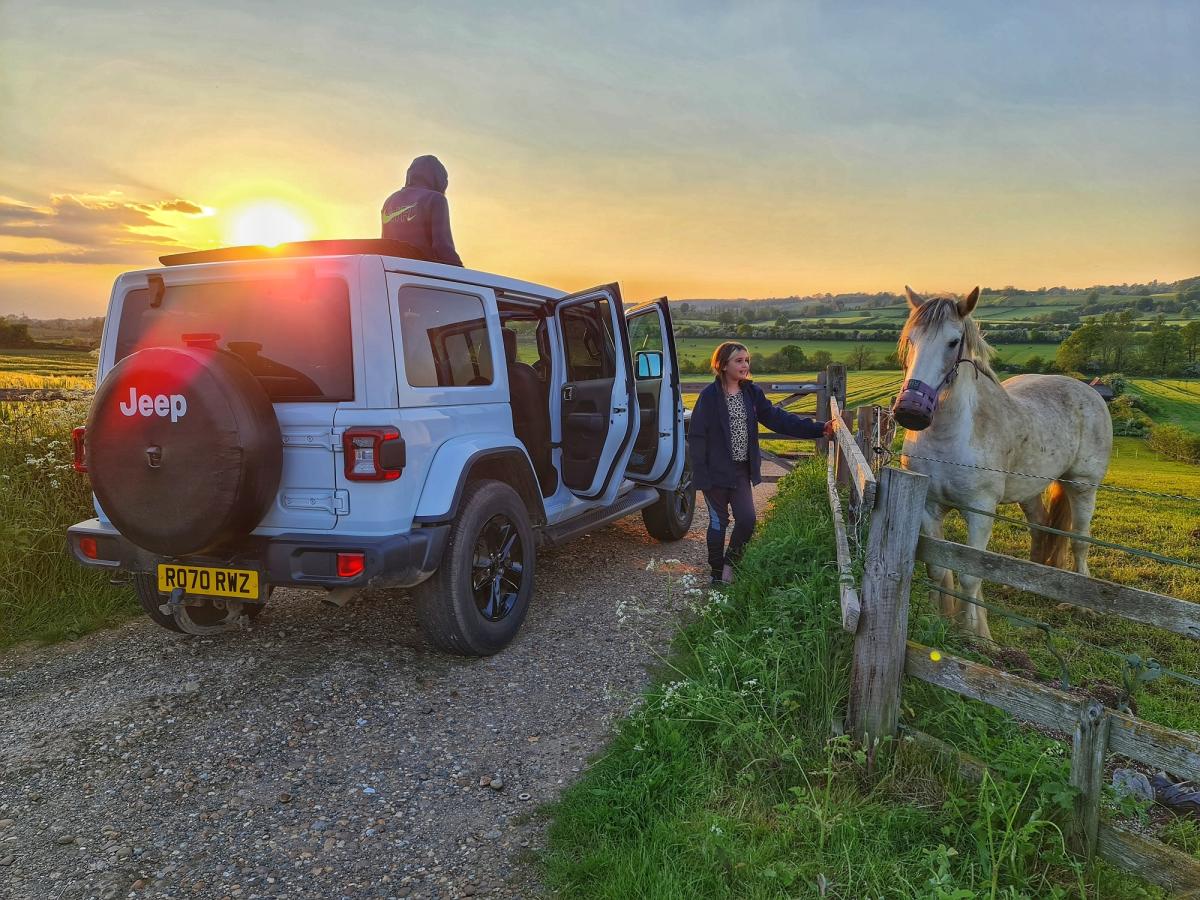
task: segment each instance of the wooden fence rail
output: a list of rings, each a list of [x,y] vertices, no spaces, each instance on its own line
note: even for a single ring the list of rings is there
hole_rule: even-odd
[[[917,546],[917,559],[922,561],[1045,597],[1161,628],[1194,638],[1200,638],[1200,604],[1077,574],[1073,572],[922,535]]]
[[[844,472],[853,492],[851,503],[856,506],[861,505],[868,509],[873,509],[877,484],[875,475],[862,452],[836,399],[831,397],[830,406],[830,418],[834,425],[834,435],[836,440],[837,452],[830,454],[839,472]]]

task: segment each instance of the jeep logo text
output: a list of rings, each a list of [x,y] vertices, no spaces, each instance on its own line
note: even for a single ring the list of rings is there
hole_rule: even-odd
[[[175,422],[186,414],[187,408],[186,398],[180,394],[173,394],[169,395],[161,394],[155,395],[143,394],[139,396],[135,387],[131,387],[128,402],[121,402],[119,406],[120,412],[125,416],[130,417],[136,415],[147,417],[154,415],[161,417],[170,416],[171,422]]]

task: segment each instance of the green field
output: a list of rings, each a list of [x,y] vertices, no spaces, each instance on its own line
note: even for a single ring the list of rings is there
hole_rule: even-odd
[[[1130,380],[1129,390],[1150,403],[1155,411],[1152,415],[1156,422],[1163,422],[1179,425],[1200,433],[1200,379],[1159,379],[1137,378]]]
[[[12,372],[33,375],[62,375],[94,377],[97,361],[95,356],[86,351],[0,350],[0,373]]]
[[[96,357],[85,351],[56,351],[0,350],[0,388],[23,388],[65,390],[87,390],[93,388],[96,365]]]
[[[895,343],[890,341],[829,341],[745,338],[736,340],[746,345],[751,354],[753,366],[754,357],[777,353],[783,347],[789,345],[801,347],[808,356],[823,350],[830,353],[835,362],[845,362],[856,347],[866,346],[871,352],[873,360],[877,362],[895,351]],[[1049,361],[1054,359],[1058,344],[1005,344],[997,346],[996,362],[1022,363],[1033,356],[1038,355]],[[709,338],[678,338],[676,342],[680,359],[692,363],[707,363],[720,340]],[[776,376],[763,374],[763,378]]]

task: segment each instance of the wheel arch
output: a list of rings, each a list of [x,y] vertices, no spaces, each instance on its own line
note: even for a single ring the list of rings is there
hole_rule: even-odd
[[[506,483],[516,491],[525,505],[532,527],[543,527],[547,521],[544,504],[532,464],[524,448],[510,443],[493,443],[468,437],[449,440],[435,454],[413,521],[417,525],[443,524],[456,518],[465,487],[473,481],[494,480]],[[458,472],[453,482],[448,478],[435,482],[433,472]]]

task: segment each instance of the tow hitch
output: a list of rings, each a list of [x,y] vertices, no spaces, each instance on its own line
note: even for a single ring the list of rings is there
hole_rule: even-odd
[[[225,610],[225,615],[211,624],[197,624],[189,614],[185,590],[181,587],[175,587],[166,601],[158,609],[165,615],[171,615],[178,626],[185,633],[201,636],[219,634],[249,625],[249,618],[243,614],[243,604],[241,600],[216,598],[192,598],[193,604],[198,602],[211,604],[216,610]]]

